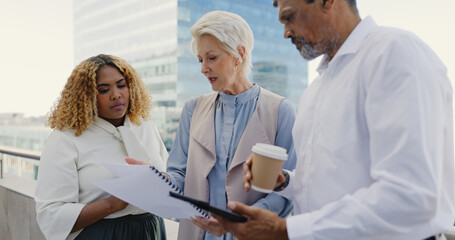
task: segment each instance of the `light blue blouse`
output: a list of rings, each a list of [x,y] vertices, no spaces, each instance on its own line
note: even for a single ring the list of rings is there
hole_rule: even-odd
[[[208,177],[208,182],[210,191],[209,196],[209,203],[219,208],[226,209],[227,199],[225,182],[227,171],[235,153],[240,139],[245,128],[250,118],[256,107],[260,89],[258,85],[254,84],[252,88],[238,95],[230,95],[220,91],[215,104],[215,132],[216,162]],[[178,130],[167,163],[167,172],[174,184],[183,190],[186,172],[187,159],[189,140],[189,134],[192,115],[197,102],[197,97],[186,102],[181,114]],[[278,125],[275,145],[280,146],[288,150],[288,159],[282,168],[289,169],[295,169],[296,157],[291,135],[295,117],[295,110],[291,104],[287,99],[283,99],[279,106],[278,115]],[[287,216],[293,208],[290,201],[272,192],[258,201],[253,205],[263,208],[268,209],[281,216]],[[205,233],[205,240],[220,239],[232,239],[231,234],[227,234],[221,237],[217,237],[209,233]]]

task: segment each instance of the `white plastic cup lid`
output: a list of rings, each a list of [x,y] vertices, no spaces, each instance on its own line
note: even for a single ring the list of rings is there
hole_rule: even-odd
[[[268,157],[280,160],[287,160],[288,156],[285,148],[283,148],[278,146],[262,143],[258,143],[253,146],[252,151],[258,154]]]

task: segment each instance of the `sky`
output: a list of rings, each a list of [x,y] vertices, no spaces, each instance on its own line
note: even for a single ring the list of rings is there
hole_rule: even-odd
[[[47,114],[58,97],[66,81],[75,65],[73,61],[73,37],[72,0],[0,0],[0,113],[23,113],[27,116],[41,116]],[[455,31],[453,31],[455,22],[455,0],[450,0],[357,0],[358,7],[361,17],[372,16],[378,25],[397,27],[408,30],[416,34],[428,44],[444,62],[448,69],[448,73],[453,85],[455,78]],[[315,69],[320,61],[320,58],[309,62],[309,79],[314,79],[316,75]],[[278,11],[271,6],[269,11]]]
[[[0,109],[0,113],[10,112],[23,113],[27,116],[37,116],[46,115],[58,97],[65,83],[73,68],[73,40],[72,17],[72,0],[0,0]]]

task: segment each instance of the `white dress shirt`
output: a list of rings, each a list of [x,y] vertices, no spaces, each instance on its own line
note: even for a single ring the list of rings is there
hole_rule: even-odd
[[[294,216],[287,218],[287,230],[290,239],[423,239],[449,229],[454,222],[454,212],[455,194],[453,126],[452,117],[452,91],[445,67],[432,50],[413,34],[397,29],[376,26],[372,18],[368,17],[359,23],[330,62],[325,55],[318,69],[319,76],[304,92],[301,98],[293,132],[297,163],[295,171],[290,174],[290,184],[281,194],[294,200]]]
[[[84,205],[111,196],[91,183],[95,181],[110,179],[114,177],[112,173],[100,164],[103,163],[115,163],[126,164],[124,158],[128,156],[147,161],[164,171],[167,158],[167,151],[154,124],[150,121],[144,121],[139,126],[130,122],[129,118],[125,119],[124,125],[117,128],[101,118],[97,118],[94,123],[78,137],[74,136],[75,130],[54,131],[49,137],[42,152],[39,168],[38,181],[35,196],[38,224],[47,239],[74,239],[81,231],[69,234]],[[105,218],[115,218],[130,214],[140,214],[145,212],[129,204],[125,209],[114,213]]]

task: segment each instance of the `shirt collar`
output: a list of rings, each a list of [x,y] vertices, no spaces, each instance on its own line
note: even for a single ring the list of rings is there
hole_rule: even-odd
[[[230,95],[220,91],[218,100],[225,104],[231,105],[240,104],[247,102],[257,97],[259,93],[259,87],[257,84],[253,84],[253,86],[249,89],[237,95]]]
[[[372,17],[368,16],[360,22],[354,29],[345,41],[337,52],[333,59],[330,61],[326,53],[318,66],[317,71],[320,75],[325,69],[327,69],[329,65],[337,59],[344,55],[355,54],[361,46],[363,41],[371,31],[372,31],[378,26],[375,22]]]
[[[108,132],[113,134],[117,132],[118,132],[117,127],[116,127],[106,120],[103,120],[105,119],[99,117],[95,117],[94,121],[94,125]],[[125,120],[123,126],[130,127],[131,127],[131,123],[129,118],[128,115],[126,115]]]

